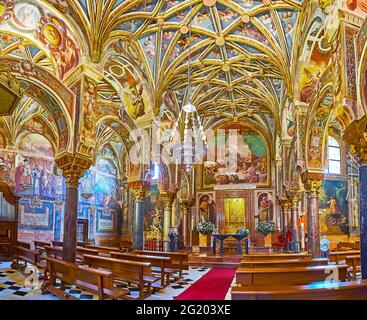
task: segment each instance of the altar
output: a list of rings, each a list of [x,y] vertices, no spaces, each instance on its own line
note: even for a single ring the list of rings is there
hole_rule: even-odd
[[[249,252],[249,237],[248,235],[244,236],[241,234],[236,233],[238,234],[212,234],[212,240],[213,254],[217,254],[217,242],[219,239],[220,243],[220,247],[219,252],[222,256],[224,253],[224,240],[230,237],[231,237],[237,240],[236,253],[238,255],[242,255],[242,246],[241,244],[242,240],[245,240],[245,253],[248,254]]]

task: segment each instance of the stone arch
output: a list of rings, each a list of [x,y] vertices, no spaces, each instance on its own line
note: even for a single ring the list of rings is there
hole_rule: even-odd
[[[306,154],[306,169],[314,169],[323,170],[324,166],[325,152],[325,143],[327,136],[327,128],[330,117],[329,117],[334,106],[334,96],[331,105],[327,106],[324,104],[326,96],[333,94],[333,83],[329,82],[318,92],[317,98],[311,106],[307,115],[306,132],[305,146]]]
[[[52,58],[52,62],[60,78],[65,78],[66,74],[74,69],[80,64],[82,55],[88,53],[88,45],[85,41],[85,38],[74,25],[68,18],[61,14],[45,1],[41,1],[23,2],[20,1],[14,5],[23,5],[31,14],[33,18],[33,22],[23,21],[21,16],[17,16],[17,11],[14,10],[14,6],[7,9],[9,18],[5,22],[0,25],[0,32],[9,32],[33,43],[47,54],[47,56]],[[71,56],[73,59],[69,59]]]
[[[366,114],[367,112],[367,40],[364,45],[364,47],[362,51],[361,58],[358,70],[358,80],[359,86],[357,86],[357,92],[359,100],[361,103],[361,107],[358,111],[358,113],[357,117],[359,118]]]
[[[72,117],[74,110],[75,98],[72,92],[66,86],[47,71],[40,67],[28,63],[15,58],[0,58],[0,72],[9,73],[16,77],[20,83],[21,87],[25,90],[25,94],[32,98],[48,110],[54,121],[57,127],[59,136],[59,142],[57,148],[57,154],[68,151],[72,149],[72,138],[73,134],[72,125]]]

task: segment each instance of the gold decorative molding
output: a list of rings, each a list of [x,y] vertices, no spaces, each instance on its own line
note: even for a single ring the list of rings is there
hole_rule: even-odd
[[[75,153],[76,154],[70,153],[66,153],[56,158],[55,161],[57,165],[62,171],[62,173],[66,180],[66,185],[69,187],[78,187],[79,183],[79,180],[90,167],[93,163],[92,158],[86,156],[81,154]]]
[[[130,188],[130,190],[133,196],[133,201],[136,202],[143,202],[145,198],[148,194],[148,190],[141,185],[136,187]]]
[[[12,74],[8,73],[0,73],[0,94],[1,98],[0,111],[0,116],[8,116],[12,114],[19,103],[24,93],[24,91],[21,87],[19,82]]]
[[[143,202],[145,198],[145,197],[149,196],[149,193],[151,185],[149,181],[145,180],[140,180],[138,181],[130,182],[128,185],[133,197],[134,202]]]
[[[350,151],[352,155],[358,158],[359,163],[363,165],[367,163],[367,114],[365,116],[358,120],[353,121],[344,132],[343,139],[350,147]]]
[[[288,211],[290,207],[290,202],[288,198],[281,198],[279,201],[281,205],[282,209],[283,212]]]
[[[180,208],[183,212],[184,214],[188,214],[189,212],[190,205],[189,201],[180,201]]]
[[[299,191],[292,190],[290,191],[289,191],[288,195],[287,195],[292,208],[297,207],[298,207],[299,203],[301,199],[302,193]]]
[[[305,171],[301,176],[304,187],[309,194],[314,196],[318,196],[320,189],[322,185],[324,176],[323,172],[317,171]]]
[[[163,204],[165,209],[171,209],[174,201],[176,197],[177,192],[165,191],[160,193],[160,200],[161,200]]]

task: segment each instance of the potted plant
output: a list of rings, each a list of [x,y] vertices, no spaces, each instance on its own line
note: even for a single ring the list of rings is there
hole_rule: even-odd
[[[200,247],[206,247],[210,246],[210,242],[211,238],[210,236],[216,228],[215,224],[209,221],[203,220],[198,223],[196,227],[197,232],[200,234]]]
[[[241,228],[238,228],[237,233],[238,237],[242,239],[243,239],[249,236],[250,233],[249,230],[243,227],[239,227]]]
[[[264,235],[265,247],[271,247],[271,234],[274,230],[275,229],[275,225],[274,222],[270,221],[266,220],[268,221],[260,221],[256,229],[256,230]]]

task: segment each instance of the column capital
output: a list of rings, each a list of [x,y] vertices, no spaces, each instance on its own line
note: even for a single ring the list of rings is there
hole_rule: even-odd
[[[353,121],[348,127],[345,131],[343,135],[343,139],[350,147],[350,151],[352,155],[357,157],[360,164],[365,166],[367,163],[367,115],[358,120]]]
[[[300,200],[301,200],[302,192],[298,190],[290,190],[287,195],[287,196],[292,207],[298,207]]]
[[[183,212],[187,214],[188,212],[188,210],[190,206],[190,202],[187,200],[184,200],[180,201],[180,207],[182,211],[183,209]]]
[[[173,203],[176,197],[177,192],[165,191],[164,192],[160,192],[160,199],[162,202],[165,208],[168,209],[172,208]]]
[[[316,196],[318,195],[323,182],[324,174],[322,171],[305,171],[307,172],[303,172],[301,176],[304,187],[309,194],[312,195]]]
[[[74,153],[76,154],[70,153],[66,153],[56,158],[55,161],[58,167],[62,170],[62,174],[66,180],[66,185],[72,187],[78,187],[79,183],[79,180],[90,167],[94,161],[89,157],[82,154]]]
[[[135,202],[143,202],[146,196],[148,196],[150,188],[150,184],[148,181],[145,180],[141,181],[129,182],[129,187],[133,196],[134,203]]]
[[[283,211],[288,211],[290,207],[290,202],[288,198],[282,198],[280,199],[279,200],[279,201],[281,205]]]

